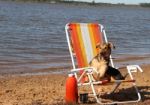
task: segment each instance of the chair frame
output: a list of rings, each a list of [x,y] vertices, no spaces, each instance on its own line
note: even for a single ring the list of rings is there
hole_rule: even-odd
[[[98,97],[95,90],[94,85],[97,84],[104,85],[102,84],[111,83],[108,81],[92,81],[92,71],[96,69],[92,67],[76,68],[75,63],[74,56],[72,52],[71,44],[69,34],[70,36],[69,31],[69,24],[70,23],[66,24],[65,28],[66,36],[68,44],[70,54],[73,68],[70,72],[74,74],[76,78],[78,83],[78,87],[81,86],[90,85],[92,89],[93,94],[92,94],[96,100],[98,102],[96,103],[103,104],[119,104],[128,103],[139,102],[141,100],[141,96],[139,91],[137,87],[134,79],[132,74],[133,72],[137,72],[138,69],[141,73],[142,72],[144,71],[138,66],[140,65],[128,65],[127,68],[128,73],[131,79],[132,80],[116,80],[112,83],[116,84],[112,90],[110,94],[115,92],[115,91],[122,82],[132,82],[132,84],[136,91],[138,97],[137,99],[132,101],[133,100],[129,101],[119,101],[109,102],[103,103],[101,99],[101,98]],[[107,43],[108,42],[105,30],[103,26],[104,25],[98,24],[100,28],[101,33],[102,32],[104,39],[104,41]],[[81,80],[85,74],[88,76],[89,82],[87,83],[82,83]],[[111,54],[110,57],[110,62],[112,67],[114,67],[114,63],[113,62]],[[79,71],[84,70],[79,78],[77,75],[77,72],[81,72]],[[86,24],[88,23],[83,23]]]

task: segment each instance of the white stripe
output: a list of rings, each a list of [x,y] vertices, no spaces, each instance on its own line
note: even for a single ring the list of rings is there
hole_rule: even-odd
[[[84,45],[87,58],[88,63],[91,61],[94,56],[93,52],[92,45],[90,37],[89,28],[88,30],[88,25],[86,24],[80,24],[82,37]]]

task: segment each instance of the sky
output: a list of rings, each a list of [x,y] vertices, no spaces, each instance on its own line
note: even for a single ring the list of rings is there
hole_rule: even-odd
[[[110,3],[115,3],[113,4],[118,3],[122,3],[129,4],[133,4],[146,3],[150,3],[150,0],[95,0],[95,2],[99,2]],[[77,1],[85,1],[92,2],[94,0],[74,0]]]

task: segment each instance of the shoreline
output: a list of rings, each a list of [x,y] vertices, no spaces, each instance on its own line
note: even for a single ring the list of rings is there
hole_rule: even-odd
[[[15,63],[10,65],[6,63],[4,65],[2,62],[0,69],[0,76],[11,75],[39,75],[56,74],[67,74],[72,68],[71,60],[69,56],[67,56],[65,61],[64,63],[62,59],[61,61],[61,57],[54,60],[43,61],[30,63],[22,63],[19,65],[18,65]],[[150,64],[150,59],[149,54],[145,55],[131,55],[119,54],[115,54],[117,55],[113,55],[113,59],[115,67],[118,68],[126,67],[128,65],[145,65]],[[53,65],[54,64],[56,65]],[[64,65],[61,65],[62,64]],[[22,66],[23,65],[25,66]]]

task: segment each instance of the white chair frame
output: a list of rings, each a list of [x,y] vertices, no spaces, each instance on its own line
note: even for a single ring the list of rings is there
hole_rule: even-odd
[[[78,83],[78,87],[88,85],[90,85],[93,93],[92,94],[96,100],[98,102],[96,103],[103,104],[119,104],[128,103],[139,102],[141,100],[141,96],[139,91],[137,87],[134,79],[132,74],[133,72],[137,72],[138,69],[140,72],[144,72],[143,71],[140,67],[139,65],[129,65],[125,68],[127,68],[127,71],[131,79],[133,87],[135,88],[137,95],[138,96],[136,100],[130,101],[117,101],[105,103],[102,102],[102,99],[97,96],[94,86],[96,84],[103,84],[108,81],[92,81],[92,71],[95,70],[94,68],[90,67],[80,68],[76,68],[75,63],[74,55],[73,55],[70,43],[69,32],[69,27],[68,25],[70,24],[66,24],[65,28],[67,41],[68,43],[69,50],[71,58],[73,69],[72,68],[71,73],[73,73],[74,74],[76,78]],[[115,91],[119,85],[123,82],[128,82],[125,80],[117,80],[113,82],[117,85],[112,89],[111,93],[115,92]],[[104,27],[100,24],[99,25],[101,28],[101,32],[103,33],[104,41],[107,43],[108,42],[106,34]],[[81,80],[85,74],[88,76],[89,82],[87,83],[81,83]],[[111,55],[110,57],[110,62],[112,67],[114,67],[114,65]],[[82,70],[84,70],[82,74],[78,77],[77,75],[77,71],[78,72]]]

